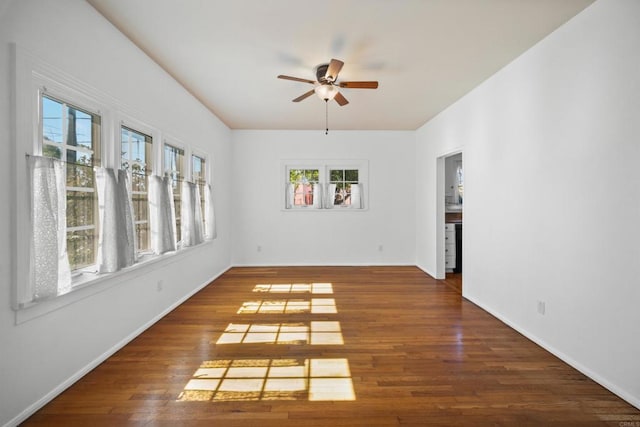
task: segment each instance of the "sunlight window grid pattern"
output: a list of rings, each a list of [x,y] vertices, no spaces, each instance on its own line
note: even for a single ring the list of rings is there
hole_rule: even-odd
[[[333,294],[333,288],[331,283],[295,283],[291,284],[258,284],[254,287],[253,292],[276,293],[300,293],[323,294]]]
[[[298,400],[307,399],[311,401],[339,401],[356,400],[347,359],[255,359],[253,360],[229,360],[205,361],[196,371],[179,396],[177,401],[245,401],[268,400]]]
[[[304,313],[309,312],[313,314],[336,314],[337,310],[335,303],[335,299],[331,298],[313,298],[309,301],[305,300],[260,300],[244,302],[236,314],[261,314]]]
[[[344,341],[341,330],[340,323],[336,321],[314,321],[308,326],[300,323],[264,324],[229,324],[217,341],[215,345],[234,344],[278,344],[299,345],[303,344],[320,345],[343,345]]]

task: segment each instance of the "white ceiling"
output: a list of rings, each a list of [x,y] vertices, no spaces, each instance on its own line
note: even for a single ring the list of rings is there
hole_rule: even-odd
[[[313,87],[308,84],[277,79],[276,75],[283,74],[314,80],[314,67],[335,57],[345,62],[338,80],[379,80],[378,90],[341,89],[350,103],[342,108],[333,101],[329,106],[330,129],[415,130],[593,2],[589,0],[330,0],[323,1],[292,0],[86,0],[93,6],[232,129],[325,129],[325,102],[314,95],[299,103],[290,101]]]

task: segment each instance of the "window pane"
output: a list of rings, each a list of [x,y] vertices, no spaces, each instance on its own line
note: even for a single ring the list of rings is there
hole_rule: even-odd
[[[183,150],[165,143],[164,148],[164,170],[167,175],[171,177],[172,183],[174,202],[176,221],[176,233],[177,241],[181,241],[181,222],[180,218],[181,214],[181,182],[183,178],[184,158],[184,150]]]
[[[86,147],[84,148],[93,149],[92,117],[92,116],[82,111],[69,107],[68,112],[68,132],[67,145]]]
[[[95,201],[95,192],[79,191],[67,191],[67,227],[86,226],[93,225],[95,221],[94,205]]]
[[[69,261],[72,270],[88,266],[95,263],[96,242],[95,229],[90,229],[88,230],[83,230],[71,231],[67,233],[67,246]]]
[[[61,159],[62,157],[62,151],[61,147],[57,147],[53,145],[47,144],[46,143],[43,147],[43,156],[48,157],[56,158],[57,159]]]
[[[66,220],[69,230],[67,234],[68,256],[72,270],[95,264],[96,246],[97,205],[94,189],[95,182],[93,166],[100,166],[100,117],[59,100],[42,96],[42,155],[58,158],[66,162]],[[73,230],[75,226],[83,230]]]
[[[302,206],[313,205],[313,194],[312,185],[299,183],[295,185],[294,192],[294,205],[298,206]]]
[[[134,164],[132,168],[133,170],[131,176],[131,183],[133,192],[147,192],[147,176],[143,167],[139,166],[141,165]]]
[[[357,183],[359,179],[358,178],[358,171],[357,169],[355,170],[345,170],[345,181],[351,182],[355,182]]]
[[[63,128],[62,124],[63,114],[63,104],[55,100],[42,96],[42,118],[43,124],[42,122],[43,130],[42,128],[44,142],[52,142],[61,143],[63,136]]]
[[[68,187],[80,187],[93,188],[94,184],[94,169],[90,166],[86,166],[81,164],[67,163],[66,165],[67,177],[66,182]]]
[[[134,162],[143,163],[145,162],[145,153],[144,146],[145,142],[143,137],[141,135],[131,132],[131,149],[132,151],[131,158]]]
[[[299,183],[317,183],[319,180],[319,169],[290,169],[289,174],[290,182],[294,184]]]
[[[330,179],[332,182],[343,181],[343,170],[331,170],[330,173]]]
[[[141,194],[133,194],[132,198],[134,214],[134,221],[148,221],[148,195],[145,193]]]
[[[303,175],[303,172],[297,169],[291,169],[289,172],[289,182],[292,183],[300,182]]]
[[[149,240],[149,223],[141,223],[136,225],[137,247],[139,251],[145,251],[150,249]]]
[[[150,248],[148,223],[149,219],[148,204],[148,177],[151,173],[152,169],[152,152],[153,148],[152,137],[122,125],[121,130],[121,164],[122,168],[130,171],[131,182],[133,213],[135,224],[136,239],[138,251],[146,251]]]
[[[202,174],[202,165],[203,161],[201,157],[196,156],[192,156],[192,168],[193,176],[194,180],[198,180],[201,178]]]

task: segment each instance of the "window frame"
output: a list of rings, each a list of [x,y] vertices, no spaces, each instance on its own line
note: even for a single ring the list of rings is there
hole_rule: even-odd
[[[135,216],[135,202],[133,198],[134,194],[146,194],[148,202],[149,192],[149,177],[154,175],[158,169],[157,141],[160,139],[158,133],[154,128],[128,116],[125,117],[121,112],[120,118],[117,122],[114,131],[119,138],[117,162],[118,167],[122,170],[122,131],[124,127],[130,131],[150,138],[151,149],[150,154],[151,168],[146,174],[146,192],[134,191],[133,184],[133,171],[131,168],[127,170],[129,177],[132,206],[134,210],[134,227],[137,243],[139,238],[137,225],[146,223],[148,228],[147,237],[147,249],[141,249],[136,243],[136,252],[138,256],[148,255],[152,254],[151,241],[150,217],[151,213],[148,205],[147,210],[146,220],[137,220]]]
[[[189,165],[189,172],[191,181],[199,187],[200,193],[200,206],[203,223],[203,230],[207,229],[205,208],[206,204],[205,196],[206,188],[209,184],[209,175],[208,171],[209,165],[207,155],[197,150],[191,149],[189,156],[190,160]],[[200,158],[204,166],[201,172],[201,179],[196,179],[194,172],[194,158]]]
[[[368,161],[363,159],[316,159],[312,160],[281,160],[281,170],[284,171],[283,187],[281,199],[282,211],[290,212],[299,211],[328,212],[329,211],[345,211],[362,212],[368,210],[369,202],[368,192],[369,168]],[[290,181],[290,171],[297,169],[317,169],[319,172],[319,182],[321,186],[323,196],[322,205],[318,208],[308,205],[287,207],[287,185]],[[329,206],[326,199],[329,186],[331,182],[330,172],[332,169],[349,170],[358,170],[358,183],[362,185],[361,194],[362,200],[362,204],[360,208],[353,207],[352,205],[336,205],[332,202]]]
[[[160,173],[161,171],[161,176],[168,176],[176,185],[172,184],[173,188],[174,209],[175,217],[177,250],[181,248],[182,235],[181,234],[181,211],[182,189],[182,182],[187,180],[190,164],[184,160],[188,158],[188,151],[185,144],[174,138],[165,138],[162,143],[162,159]],[[180,169],[171,169],[171,173],[167,173],[168,169],[166,167],[166,147],[170,147],[181,152],[181,156],[182,160]],[[177,178],[173,178],[173,172],[177,172]]]
[[[89,224],[71,226],[67,225],[67,251],[70,247],[68,237],[70,233],[93,230],[93,262],[75,267],[69,258],[72,279],[87,272],[93,272],[97,270],[96,259],[98,252],[98,245],[100,229],[96,182],[93,167],[102,167],[105,149],[105,135],[104,122],[98,102],[85,97],[77,97],[72,94],[67,94],[57,88],[42,86],[37,92],[37,136],[34,142],[35,146],[34,152],[38,155],[44,156],[44,149],[45,145],[57,147],[56,145],[44,142],[44,97],[68,107],[72,106],[75,110],[98,117],[100,121],[100,128],[97,134],[98,138],[97,155],[95,151],[79,145],[74,151],[92,154],[92,163],[91,167],[93,188],[69,186],[67,181],[68,165],[73,163],[68,162],[66,156],[67,151],[72,147],[63,141],[59,147],[61,151],[60,159],[65,163],[65,180],[67,184],[65,188],[67,206],[69,202],[69,192],[93,193],[93,224]],[[62,134],[67,135],[66,128]],[[64,121],[64,116],[60,119]],[[69,216],[67,215],[67,224]],[[95,162],[97,156],[97,164]]]
[[[305,166],[287,165],[285,174],[286,184],[288,185],[292,184],[290,180],[291,171],[295,170],[312,171],[318,171],[318,181],[309,181],[310,184],[316,183],[321,185],[321,191],[324,192],[324,187],[322,184],[324,177],[324,171],[322,167],[316,166]],[[291,200],[291,206],[285,210],[317,210],[322,209],[323,206],[318,207],[314,207],[313,200],[311,204],[306,203],[300,205],[296,205],[295,202]],[[296,188],[294,185],[293,192],[293,196],[295,201],[296,193]],[[313,192],[313,188],[311,188],[311,192]],[[322,203],[324,201],[321,199]],[[304,198],[304,191],[303,196]]]

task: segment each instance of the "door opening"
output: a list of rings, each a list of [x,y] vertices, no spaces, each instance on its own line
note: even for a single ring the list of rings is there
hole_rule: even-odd
[[[464,195],[464,174],[462,152],[457,152],[443,156],[443,174],[440,174],[441,180],[439,184],[443,201],[437,205],[445,212],[437,217],[443,218],[444,238],[444,245],[439,245],[443,250],[439,256],[444,262],[444,281],[458,292],[462,294],[463,262],[463,217]]]

